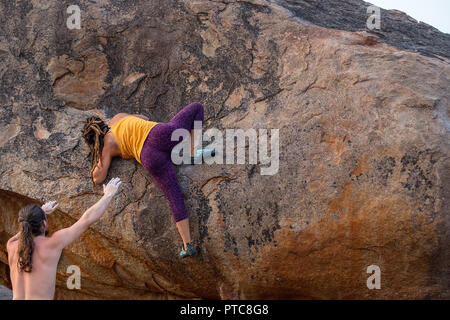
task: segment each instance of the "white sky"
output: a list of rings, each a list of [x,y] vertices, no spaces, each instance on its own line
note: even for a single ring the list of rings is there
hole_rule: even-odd
[[[396,9],[404,12],[418,21],[422,21],[438,29],[443,32],[450,34],[450,0],[365,0],[365,1],[385,9]]]

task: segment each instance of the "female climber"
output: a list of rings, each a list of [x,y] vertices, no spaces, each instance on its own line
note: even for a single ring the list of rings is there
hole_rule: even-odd
[[[190,236],[188,213],[185,206],[182,192],[177,180],[171,159],[171,151],[182,139],[175,141],[171,140],[172,132],[176,129],[183,128],[190,131],[192,137],[194,126],[194,121],[204,121],[204,108],[201,103],[195,102],[186,106],[167,123],[160,123],[151,121],[143,115],[133,115],[125,113],[116,114],[107,125],[99,117],[89,117],[86,121],[82,133],[84,139],[89,146],[92,159],[90,174],[94,184],[100,184],[105,180],[113,157],[120,156],[125,159],[134,158],[152,175],[168,200],[173,218],[183,241],[183,245],[179,255],[183,258],[196,254],[196,250],[193,245]],[[191,156],[193,148],[193,139],[191,139]],[[200,157],[203,152],[208,150],[200,150]]]

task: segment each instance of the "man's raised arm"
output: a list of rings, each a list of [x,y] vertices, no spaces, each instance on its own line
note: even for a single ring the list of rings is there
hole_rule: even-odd
[[[78,221],[68,228],[62,229],[54,233],[50,239],[51,239],[55,246],[61,249],[69,245],[74,241],[93,224],[99,220],[103,215],[112,199],[116,194],[121,183],[120,178],[113,178],[107,185],[103,185],[104,194],[100,200],[86,211],[80,218]]]

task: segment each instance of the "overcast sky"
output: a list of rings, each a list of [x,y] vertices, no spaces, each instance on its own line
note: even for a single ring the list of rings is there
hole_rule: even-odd
[[[450,34],[450,0],[364,0],[385,9],[396,9],[404,12],[418,21],[422,21],[438,29],[443,32]]]

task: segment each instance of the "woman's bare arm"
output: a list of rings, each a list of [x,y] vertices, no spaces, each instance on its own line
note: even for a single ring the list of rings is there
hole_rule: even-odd
[[[93,180],[94,184],[99,184],[103,183],[107,176],[110,165],[112,161],[112,157],[111,146],[107,143],[105,143],[104,148],[103,146],[101,157],[98,162],[93,172]]]

